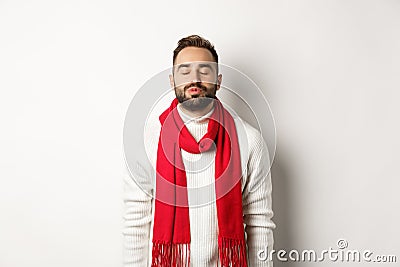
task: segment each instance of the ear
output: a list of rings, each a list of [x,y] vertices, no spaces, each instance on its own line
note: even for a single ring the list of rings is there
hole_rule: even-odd
[[[170,86],[172,88],[176,87],[174,85],[174,79],[172,74],[169,74]]]
[[[219,90],[220,88],[220,87],[222,80],[222,74],[219,74],[217,78],[217,86],[216,90]]]

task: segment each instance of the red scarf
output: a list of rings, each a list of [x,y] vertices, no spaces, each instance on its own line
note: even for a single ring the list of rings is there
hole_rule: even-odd
[[[152,267],[190,267],[190,229],[186,175],[181,154],[181,149],[191,153],[201,153],[208,150],[213,146],[213,141],[216,145],[215,166],[215,188],[217,199],[216,203],[219,229],[218,244],[219,259],[223,267],[247,267],[246,252],[246,246],[244,236],[241,185],[241,167],[239,146],[234,119],[218,100],[214,101],[214,110],[209,120],[207,133],[197,142],[185,126],[177,110],[178,102],[176,98],[167,110],[160,115],[160,121],[162,126],[158,145],[156,171],[156,196],[153,234]]]

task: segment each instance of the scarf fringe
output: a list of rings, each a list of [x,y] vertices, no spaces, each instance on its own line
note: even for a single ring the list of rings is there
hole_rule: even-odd
[[[152,267],[190,267],[190,244],[179,244],[167,243],[164,241],[153,241],[152,256]]]
[[[225,238],[220,238],[218,244],[219,256],[221,264],[221,267],[247,267],[246,250],[246,245],[244,240]]]

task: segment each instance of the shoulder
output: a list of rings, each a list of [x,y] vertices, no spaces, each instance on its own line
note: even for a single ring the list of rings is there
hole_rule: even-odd
[[[149,160],[155,170],[156,163],[157,151],[160,132],[161,128],[161,124],[159,118],[159,117],[165,110],[168,104],[168,101],[159,101],[152,107],[151,111],[147,114],[147,118],[145,122],[145,126],[143,130],[143,140],[146,153]]]
[[[250,157],[255,154],[260,153],[267,151],[266,144],[260,131],[249,123],[240,117],[235,115],[234,119],[237,131],[240,146],[242,151],[246,153],[248,157]]]
[[[257,185],[262,181],[269,171],[270,167],[269,155],[266,143],[263,138],[262,133],[256,128],[246,121],[238,117],[234,117],[234,119],[237,131],[239,145],[240,149],[240,153],[242,169],[242,192],[244,192],[245,188],[253,188]]]

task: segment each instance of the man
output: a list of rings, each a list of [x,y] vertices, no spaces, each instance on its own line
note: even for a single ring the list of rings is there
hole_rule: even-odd
[[[124,262],[125,266],[192,266],[196,267],[215,266],[272,266],[272,261],[259,261],[257,254],[259,250],[272,250],[274,224],[271,219],[272,215],[270,165],[267,147],[260,133],[237,116],[233,116],[221,103],[215,95],[221,86],[222,74],[218,74],[218,56],[213,45],[207,40],[197,35],[191,35],[179,41],[173,55],[173,70],[169,78],[176,97],[165,110],[152,110],[157,117],[149,116],[145,131],[145,141],[150,160],[156,171],[156,185],[154,189],[154,198],[142,192],[130,176],[125,176],[125,224],[124,233],[125,243]]]

